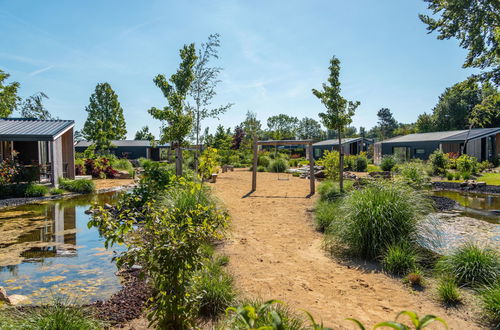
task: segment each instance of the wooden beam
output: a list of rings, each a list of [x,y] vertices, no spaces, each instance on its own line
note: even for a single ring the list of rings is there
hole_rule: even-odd
[[[252,178],[252,192],[256,191],[257,179],[257,172],[258,158],[258,154],[257,150],[258,146],[257,136],[255,135],[254,134],[253,141],[253,159]]]
[[[283,145],[312,145],[313,141],[314,140],[268,140],[266,141],[257,141],[258,146],[259,145],[268,145],[272,146]]]
[[[310,196],[314,195],[315,193],[315,182],[314,163],[313,148],[311,144],[309,147],[309,156],[310,174],[309,172],[310,178]]]

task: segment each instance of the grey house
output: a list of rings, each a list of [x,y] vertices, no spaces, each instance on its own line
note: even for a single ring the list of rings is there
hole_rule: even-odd
[[[161,149],[170,149],[170,144],[158,145],[152,146],[150,140],[113,140],[112,142],[113,148],[109,151],[119,158],[136,159],[141,158],[145,158],[160,161],[160,153]],[[92,143],[89,141],[81,141],[75,144],[75,152],[84,152]]]
[[[374,160],[375,164],[379,164],[383,156],[388,155],[394,155],[401,159],[408,160],[414,158],[418,158],[423,160],[427,160],[432,152],[439,149],[446,153],[460,153],[467,137],[468,130],[460,130],[456,131],[451,131],[411,134],[390,139],[375,143],[374,148]],[[488,160],[491,161],[495,156],[500,154],[500,127],[495,128],[480,128],[471,130],[465,150],[465,153],[476,158],[480,161]]]
[[[345,155],[356,155],[362,152],[366,152],[371,144],[373,144],[373,141],[369,139],[361,137],[355,138],[346,138],[342,139],[342,148]],[[321,158],[326,150],[334,150],[339,151],[339,143],[338,139],[331,139],[318,142],[313,144],[313,155],[315,159]]]
[[[70,120],[41,120],[21,118],[6,118],[0,120],[0,161],[16,157],[20,164],[26,168],[31,167],[39,169],[40,177],[40,182],[50,182],[54,185],[57,185],[57,180],[61,177],[74,179],[75,175],[74,156],[74,141],[73,133],[74,121]]]

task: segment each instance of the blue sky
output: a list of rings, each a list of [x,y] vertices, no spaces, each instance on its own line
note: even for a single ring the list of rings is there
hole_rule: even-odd
[[[212,33],[221,33],[220,59],[213,63],[224,68],[214,105],[230,102],[235,104],[228,113],[220,117],[220,122],[226,126],[234,126],[243,120],[247,110],[254,111],[264,124],[268,116],[284,113],[295,116],[317,118],[324,108],[311,92],[311,88],[319,88],[328,76],[328,62],[333,54],[340,58],[342,90],[345,98],[362,102],[352,124],[369,128],[376,124],[376,112],[382,107],[389,107],[398,121],[413,122],[421,112],[430,111],[445,88],[463,80],[474,71],[461,69],[466,53],[455,40],[437,40],[435,34],[428,35],[418,13],[428,13],[423,0],[294,1],[226,1],[218,0],[196,1],[40,1],[0,0],[0,68],[11,74],[11,79],[21,83],[20,95],[24,97],[43,91],[51,98],[45,103],[51,113],[63,119],[74,119],[80,129],[86,118],[85,105],[98,82],[109,82],[118,94],[127,122],[128,136],[132,137],[141,126],[148,125],[156,134],[160,123],[149,116],[147,108],[164,105],[166,101],[152,80],[158,72],[170,76],[179,65],[178,51],[186,42],[200,44]],[[208,120],[204,123],[214,130],[219,120]]]

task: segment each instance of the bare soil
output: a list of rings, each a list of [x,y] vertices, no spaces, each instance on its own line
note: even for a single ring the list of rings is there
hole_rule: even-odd
[[[362,262],[343,262],[330,258],[322,248],[323,235],[314,230],[312,223],[312,210],[316,196],[307,199],[310,181],[281,174],[281,178],[288,177],[288,181],[278,179],[278,175],[271,173],[258,173],[257,191],[246,197],[251,188],[251,172],[242,169],[231,172],[220,174],[214,187],[214,192],[223,202],[231,215],[232,223],[228,239],[221,251],[230,257],[229,270],[234,274],[237,287],[244,297],[282,300],[298,311],[307,309],[317,320],[322,319],[326,325],[339,329],[351,329],[356,328],[344,318],[353,317],[363,322],[370,327],[377,322],[394,319],[397,313],[404,310],[413,310],[421,316],[428,314],[438,315],[446,320],[450,329],[477,329],[482,327],[475,322],[471,307],[445,308],[437,302],[431,289],[415,291],[404,285],[400,278],[393,278],[379,271],[376,265]]]
[[[94,181],[96,188],[97,191],[105,189],[108,189],[118,187],[126,186],[134,184],[135,181],[132,179],[96,179],[92,181]]]

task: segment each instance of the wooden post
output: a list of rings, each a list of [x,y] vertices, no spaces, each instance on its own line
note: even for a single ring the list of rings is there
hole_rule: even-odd
[[[252,192],[256,191],[257,179],[257,166],[258,162],[257,143],[257,137],[255,134],[253,137],[253,159],[252,178]]]
[[[309,149],[309,155],[310,175],[310,194],[311,196],[315,194],[315,180],[314,165],[313,148],[312,144],[310,144],[308,145]]]

